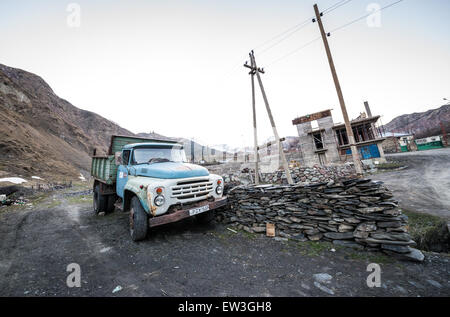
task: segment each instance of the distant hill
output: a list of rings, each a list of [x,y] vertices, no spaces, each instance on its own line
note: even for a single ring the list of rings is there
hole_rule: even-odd
[[[41,77],[25,71],[0,64],[0,170],[23,175],[56,175],[78,176],[81,170],[89,170],[90,162],[89,155],[94,147],[100,152],[106,152],[111,134],[134,135],[129,131],[93,112],[82,110],[55,95],[51,88]]]
[[[97,155],[106,154],[109,144],[111,135],[126,135],[177,141],[184,144],[189,160],[192,142],[188,139],[167,137],[153,132],[135,134],[121,127],[115,123],[95,113],[77,108],[65,100],[57,96],[46,82],[40,77],[29,72],[0,64],[0,175],[5,173],[28,176],[71,177],[78,177],[81,171],[90,171],[91,156],[94,147],[97,151]],[[207,151],[211,154],[211,149],[194,142],[195,161],[201,160],[204,152],[205,159],[209,158]]]
[[[390,132],[410,132],[415,134],[416,138],[420,138],[442,134],[440,124],[442,122],[448,134],[450,131],[450,105],[444,105],[436,109],[432,109],[425,112],[406,114],[399,116],[395,118],[387,124],[383,126],[385,131]]]

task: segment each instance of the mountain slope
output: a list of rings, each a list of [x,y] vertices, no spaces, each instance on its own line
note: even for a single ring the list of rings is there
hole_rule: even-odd
[[[450,132],[450,105],[444,105],[439,108],[429,110],[425,112],[408,114],[402,115],[395,118],[383,127],[385,130],[391,132],[410,132],[415,133],[416,137],[419,138],[442,134],[440,124],[442,122],[447,132]]]
[[[26,175],[57,175],[77,176],[81,170],[89,170],[90,162],[89,154],[93,147],[97,147],[99,153],[106,152],[111,134],[133,135],[133,133],[94,113],[77,108],[65,100],[56,96],[48,84],[40,77],[31,73],[0,64],[0,170]]]

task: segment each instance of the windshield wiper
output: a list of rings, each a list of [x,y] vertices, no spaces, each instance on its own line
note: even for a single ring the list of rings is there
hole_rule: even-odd
[[[150,163],[154,163],[169,162],[174,162],[166,158],[152,158],[147,162]]]

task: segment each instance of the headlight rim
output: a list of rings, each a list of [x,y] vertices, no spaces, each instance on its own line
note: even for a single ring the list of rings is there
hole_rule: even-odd
[[[160,207],[165,204],[165,199],[164,195],[157,195],[154,199],[153,201],[156,206],[159,207]],[[159,198],[162,198],[162,202],[161,203],[157,203],[157,199]]]

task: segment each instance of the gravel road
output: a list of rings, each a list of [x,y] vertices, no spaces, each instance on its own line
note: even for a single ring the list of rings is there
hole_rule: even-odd
[[[402,207],[419,212],[427,213],[443,217],[450,220],[450,148],[437,149],[424,151],[409,152],[386,155],[387,159],[397,161],[408,167],[403,170],[380,173],[370,177],[375,180],[382,180],[395,195]]]
[[[92,210],[89,196],[64,196],[61,191],[53,194],[31,207],[23,207],[0,209],[0,296],[345,296],[450,296],[450,256],[443,254],[427,253],[424,263],[401,262],[378,253],[361,252],[345,248],[338,248],[326,243],[298,243],[290,241],[279,241],[260,235],[247,234],[243,232],[233,233],[221,224],[200,225],[192,219],[154,229],[145,241],[133,243],[128,234],[128,214],[118,210],[104,216],[96,216]],[[378,263],[381,267],[381,287],[369,288],[366,283],[368,263]],[[68,288],[66,284],[69,263],[78,263],[81,269],[81,287]],[[119,286],[119,291],[112,293]]]

